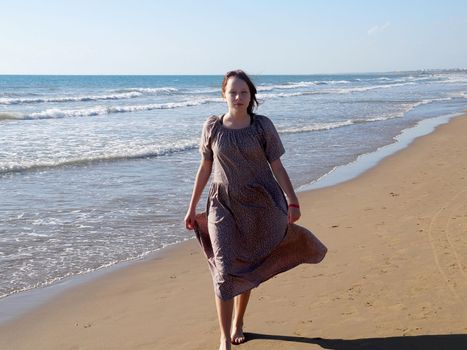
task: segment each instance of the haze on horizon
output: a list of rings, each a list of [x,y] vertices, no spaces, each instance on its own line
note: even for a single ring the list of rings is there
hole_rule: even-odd
[[[221,74],[233,68],[242,68],[251,74],[309,74],[377,72],[437,69],[467,68],[467,2],[458,0],[436,1],[383,1],[291,0],[286,2],[277,0],[238,0],[234,2],[214,0],[135,1],[111,0],[75,2],[52,0],[4,2],[0,15],[0,74]]]

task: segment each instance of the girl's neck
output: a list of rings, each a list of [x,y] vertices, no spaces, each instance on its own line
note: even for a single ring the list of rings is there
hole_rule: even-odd
[[[243,128],[249,126],[251,123],[251,118],[249,114],[247,113],[242,113],[232,114],[229,112],[223,116],[222,121],[223,125],[228,128],[237,129]]]
[[[236,121],[243,121],[248,119],[248,121],[250,117],[249,114],[245,111],[230,111],[226,113],[225,118]]]

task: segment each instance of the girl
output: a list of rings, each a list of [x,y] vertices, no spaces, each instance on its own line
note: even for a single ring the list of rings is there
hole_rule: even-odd
[[[221,333],[219,349],[230,349],[230,345],[243,343],[245,339],[243,332],[243,319],[252,288],[256,287],[262,282],[301,263],[319,263],[324,257],[327,249],[311,232],[293,223],[300,218],[300,206],[289,177],[280,160],[285,151],[273,123],[267,117],[252,113],[257,103],[256,88],[248,76],[241,70],[227,72],[222,83],[222,95],[229,109],[225,115],[209,117],[203,127],[200,148],[202,158],[196,177],[191,200],[185,219],[186,229],[195,229],[196,235],[207,257],[213,280],[217,310]],[[206,213],[196,215],[195,209],[212,172],[213,177],[210,187]]]

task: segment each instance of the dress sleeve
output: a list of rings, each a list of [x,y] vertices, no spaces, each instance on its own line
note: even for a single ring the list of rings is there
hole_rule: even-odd
[[[212,116],[207,119],[203,125],[202,133],[199,146],[199,150],[203,159],[206,160],[213,160],[213,154],[211,144],[212,129],[217,118],[216,116]]]
[[[284,148],[278,133],[274,125],[270,119],[264,117],[263,122],[263,128],[264,148],[267,159],[269,163],[280,158],[285,152]]]

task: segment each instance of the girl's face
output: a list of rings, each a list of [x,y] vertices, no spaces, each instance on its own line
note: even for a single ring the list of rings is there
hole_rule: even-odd
[[[245,81],[237,77],[230,77],[227,81],[223,95],[228,105],[229,110],[233,111],[237,113],[243,111],[246,113],[251,99],[249,87]]]

